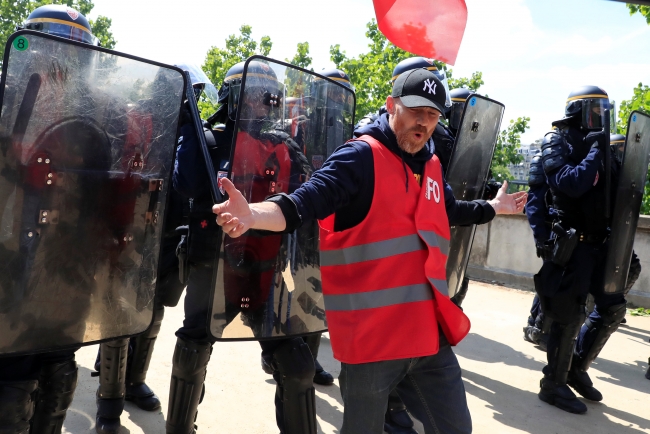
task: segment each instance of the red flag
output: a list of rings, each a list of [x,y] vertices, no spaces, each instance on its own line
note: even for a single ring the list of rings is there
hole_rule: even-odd
[[[464,0],[373,0],[379,29],[394,45],[406,51],[422,56],[436,59],[454,65],[460,47],[467,20],[467,8]]]

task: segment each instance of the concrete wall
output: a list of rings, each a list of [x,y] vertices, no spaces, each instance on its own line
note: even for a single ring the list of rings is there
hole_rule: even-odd
[[[499,216],[488,224],[479,226],[477,229],[466,275],[472,279],[488,281],[493,281],[521,289],[534,290],[533,275],[541,268],[542,261],[536,255],[532,232],[524,215],[515,215],[511,216]],[[628,295],[627,300],[635,305],[650,308],[650,216],[641,216],[639,222],[635,239],[635,250],[640,259],[643,269],[640,277]]]

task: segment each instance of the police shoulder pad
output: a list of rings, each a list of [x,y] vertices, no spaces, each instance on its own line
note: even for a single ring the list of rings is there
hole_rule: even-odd
[[[567,164],[568,146],[564,137],[556,132],[551,132],[544,137],[541,148],[542,149],[541,160],[544,172],[547,174]]]
[[[542,165],[541,152],[536,153],[531,160],[530,166],[528,183],[530,187],[531,186],[541,185],[546,183],[546,179],[543,167]]]

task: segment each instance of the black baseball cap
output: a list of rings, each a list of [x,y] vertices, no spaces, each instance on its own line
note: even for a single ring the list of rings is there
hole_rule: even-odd
[[[425,69],[416,69],[400,74],[394,83],[391,96],[395,98],[400,98],[401,103],[410,108],[419,107],[430,107],[439,111],[443,117],[445,112],[446,92],[444,85],[433,73]]]

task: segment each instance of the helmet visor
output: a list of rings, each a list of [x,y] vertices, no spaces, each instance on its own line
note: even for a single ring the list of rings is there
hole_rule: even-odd
[[[25,29],[34,30],[53,35],[66,38],[75,41],[82,42],[97,46],[99,41],[98,39],[82,26],[78,25],[67,24],[65,21],[49,21],[31,20],[25,23]]]
[[[258,77],[254,72],[246,75],[245,89],[241,97],[239,96],[240,90],[233,87],[233,94],[237,94],[238,99],[235,104],[239,105],[240,120],[263,120],[276,121],[282,118],[282,102],[283,96],[278,81],[264,77]]]
[[[607,98],[591,98],[582,100],[582,124],[585,129],[592,130],[598,130],[603,128],[605,124],[605,116],[606,110],[612,108]]]
[[[449,117],[449,126],[453,129],[457,130],[459,129],[462,116],[465,104],[465,100],[461,101],[454,101],[452,105]]]

